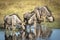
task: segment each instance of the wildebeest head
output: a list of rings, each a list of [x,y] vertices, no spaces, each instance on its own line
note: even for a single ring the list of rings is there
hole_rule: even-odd
[[[34,15],[34,11],[30,12],[28,12],[23,15],[24,21],[27,25],[28,24],[28,20]]]
[[[49,22],[53,22],[54,21],[54,17],[53,17],[51,12],[48,8],[47,6],[42,6],[44,7],[39,7],[35,8],[36,14],[37,14],[37,18],[40,19],[43,17],[41,16],[45,16],[46,18]]]
[[[54,18],[51,11],[49,10],[47,6],[43,6],[45,7],[42,7],[42,11],[46,11],[42,14],[44,14],[45,12],[46,18],[49,22],[53,22],[54,20]]]

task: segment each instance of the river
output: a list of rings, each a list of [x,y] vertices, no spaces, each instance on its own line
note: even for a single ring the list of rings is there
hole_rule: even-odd
[[[49,40],[60,40],[60,29],[55,29],[51,30],[53,31],[50,37],[51,38],[46,39]],[[1,31],[0,29],[0,40],[5,40],[4,34],[5,35],[4,31]],[[37,40],[39,40],[38,38]]]

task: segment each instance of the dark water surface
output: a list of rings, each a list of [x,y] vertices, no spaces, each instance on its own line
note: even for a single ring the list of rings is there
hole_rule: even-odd
[[[60,40],[60,29],[53,29],[53,31],[50,38],[46,39],[49,40]],[[5,35],[4,31],[1,31],[0,29],[0,40],[5,40],[4,34]],[[39,40],[40,40],[40,38],[36,39]]]

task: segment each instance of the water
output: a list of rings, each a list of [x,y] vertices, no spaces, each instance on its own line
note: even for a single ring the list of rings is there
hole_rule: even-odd
[[[60,40],[60,29],[54,29],[52,34],[50,38],[48,39],[51,40]]]
[[[4,34],[5,35],[4,31],[1,31],[0,29],[0,40],[5,40]]]
[[[60,40],[60,29],[53,29],[53,31],[50,38],[46,39],[49,40]],[[5,40],[4,34],[5,35],[4,31],[0,31],[0,40]],[[37,38],[37,40],[40,40],[40,38]]]

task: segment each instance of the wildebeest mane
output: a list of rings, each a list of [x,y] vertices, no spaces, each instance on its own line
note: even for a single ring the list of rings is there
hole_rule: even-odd
[[[52,16],[52,14],[51,10],[48,10],[50,9],[46,6],[43,7],[47,7],[46,8],[49,12]]]
[[[9,16],[16,15],[21,21],[21,19],[18,14],[14,13],[9,15]]]

